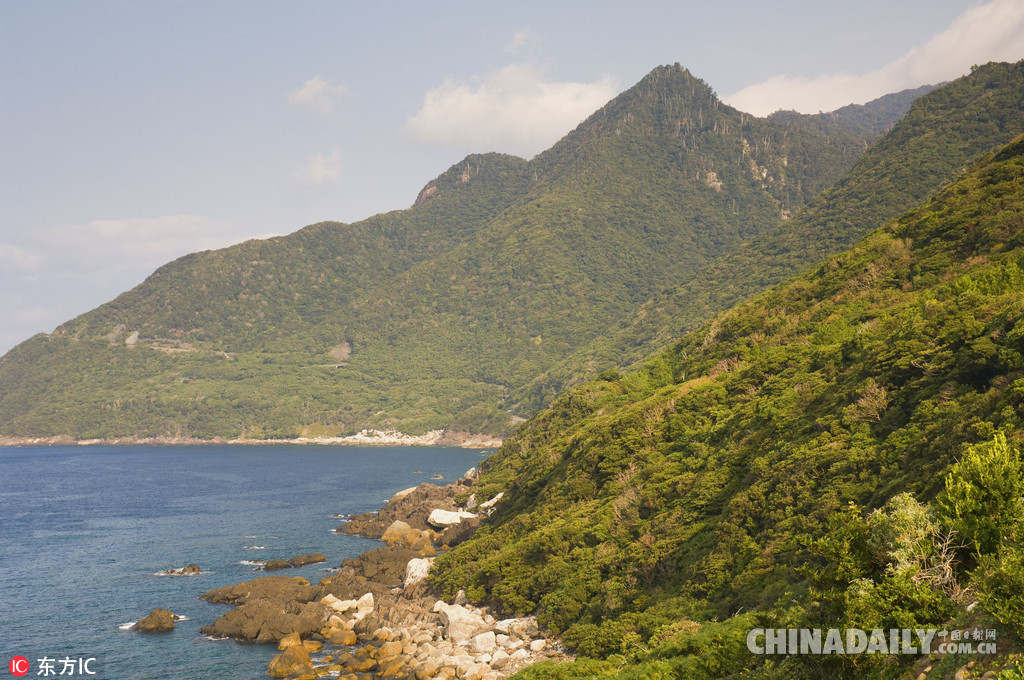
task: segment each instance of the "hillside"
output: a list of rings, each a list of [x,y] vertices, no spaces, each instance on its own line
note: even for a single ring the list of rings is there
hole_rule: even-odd
[[[437,559],[434,580],[447,596],[464,587],[469,597],[508,612],[534,612],[586,657],[565,668],[530,668],[519,677],[742,677],[747,678],[902,677],[916,656],[757,656],[746,651],[745,636],[754,626],[824,628],[997,627],[1004,655],[1024,634],[1024,504],[1024,463],[1005,443],[1024,440],[1024,174],[1024,137],[1019,137],[927,201],[804,274],[715,317],[631,373],[610,372],[564,394],[525,425],[485,464],[477,501],[506,492],[495,514],[471,540]],[[972,658],[948,656],[931,677],[947,677]]]
[[[551,367],[631,315],[648,299],[767,231],[844,175],[878,133],[848,117],[790,116],[756,119],[722,104],[708,85],[678,66],[660,67],[600,110],[553,147],[530,161],[496,154],[471,155],[426,185],[411,207],[352,224],[324,222],[281,237],[183,257],[160,268],[141,285],[100,307],[18,346],[0,360],[0,435],[96,437],[138,436],[251,437],[348,434],[363,428],[393,428],[416,434],[435,429],[502,434],[548,399],[510,399]],[[898,116],[890,101],[876,111],[870,104],[861,113],[885,122]]]
[[[883,138],[868,150],[839,182],[811,198],[804,209],[673,284],[645,303],[627,320],[558,363],[517,396],[525,403],[536,405],[567,387],[606,369],[626,366],[665,346],[711,316],[855,243],[864,235],[923,201],[933,192],[956,177],[979,156],[1007,143],[1024,129],[1024,61],[1013,64],[990,63],[974,70],[971,74],[921,96]],[[850,125],[858,126],[900,103],[910,104],[905,95],[891,95],[875,101],[867,111],[850,106],[818,119],[845,118]],[[779,113],[772,117],[792,117],[792,113]]]

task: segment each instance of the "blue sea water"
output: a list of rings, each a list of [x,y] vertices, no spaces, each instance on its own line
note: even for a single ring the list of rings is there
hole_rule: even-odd
[[[219,678],[225,680],[266,678],[266,666],[277,648],[205,638],[198,631],[229,608],[197,600],[207,590],[261,576],[243,562],[321,552],[329,558],[326,563],[278,573],[304,576],[314,583],[327,574],[323,570],[380,544],[375,541],[333,533],[341,516],[375,510],[394,493],[442,474],[447,483],[477,464],[488,452],[436,447],[254,446],[124,447],[0,447],[0,652],[4,663],[16,655],[27,658],[32,667],[27,677],[39,677],[41,658],[53,659],[54,676],[122,680]],[[169,633],[145,635],[121,629],[123,625],[140,619],[156,606],[186,617]],[[96,658],[89,668],[97,674],[68,673],[63,659]],[[191,564],[196,562],[203,571],[199,576],[157,576],[158,572]]]

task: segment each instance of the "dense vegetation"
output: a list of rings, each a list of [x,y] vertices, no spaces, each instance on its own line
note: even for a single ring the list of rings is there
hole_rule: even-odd
[[[975,69],[971,75],[948,84],[916,100],[907,113],[839,182],[812,198],[806,208],[679,281],[644,304],[625,323],[585,345],[540,377],[523,394],[551,396],[584,377],[579,367],[593,367],[592,375],[608,368],[625,367],[680,337],[684,332],[755,293],[784,280],[856,242],[867,233],[915,206],[971,165],[978,156],[1006,144],[1024,129],[1024,61],[1013,64],[989,64]],[[854,127],[868,125],[873,117],[906,101],[904,96],[887,96],[873,103],[870,112],[849,107],[822,116],[822,120],[837,118]],[[794,115],[781,113],[772,117],[786,117]]]
[[[433,579],[448,594],[465,587],[469,596],[509,612],[535,612],[584,656],[572,665],[528,669],[521,677],[742,677],[747,678],[900,677],[917,658],[905,656],[756,656],[746,649],[745,636],[752,627],[861,628],[996,627],[1004,654],[1024,635],[1024,469],[1018,449],[1024,430],[1024,211],[1024,137],[1020,137],[921,205],[809,272],[715,317],[630,373],[609,372],[564,394],[520,429],[484,466],[481,496],[506,493],[496,512],[474,538],[439,558]],[[946,656],[933,678],[974,659]]]
[[[529,415],[553,396],[552,390],[523,391],[549,368],[635,312],[650,297],[770,228],[842,177],[881,130],[904,112],[911,95],[853,109],[859,115],[751,117],[722,104],[709,87],[678,66],[660,68],[604,107],[557,144],[531,161],[495,154],[470,156],[427,185],[411,209],[380,215],[355,224],[320,223],[283,237],[183,257],[159,269],[143,284],[95,310],[18,346],[0,361],[0,434],[105,437],[130,435],[285,436],[349,433],[365,427],[395,428],[414,433],[436,428],[504,433],[514,421],[512,415]]]

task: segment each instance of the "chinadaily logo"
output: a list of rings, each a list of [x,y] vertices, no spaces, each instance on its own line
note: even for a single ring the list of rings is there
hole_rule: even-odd
[[[746,639],[747,648],[756,655],[845,655],[868,654],[890,655],[901,654],[926,655],[934,651],[945,654],[997,654],[996,630],[975,628],[950,630],[928,629],[857,629],[755,628],[748,632]]]

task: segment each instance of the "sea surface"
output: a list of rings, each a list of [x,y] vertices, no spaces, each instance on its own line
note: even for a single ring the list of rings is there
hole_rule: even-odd
[[[202,592],[264,575],[245,562],[320,552],[329,557],[326,563],[275,573],[302,576],[315,584],[343,560],[380,545],[377,541],[332,533],[345,515],[377,510],[393,493],[429,480],[442,485],[455,480],[490,452],[435,447],[267,446],[108,447],[98,446],[0,448],[0,652],[4,663],[19,655],[32,665],[27,677],[41,677],[40,659],[53,659],[54,677],[94,678],[98,680],[197,679],[247,680],[266,678],[266,667],[277,647],[209,639],[198,632],[230,607],[198,600]],[[158,606],[185,617],[170,633],[144,635],[124,629]],[[196,576],[161,576],[157,573],[191,564],[196,562],[203,572]],[[90,658],[93,676],[82,673],[76,661]],[[437,473],[446,481],[430,480]]]

